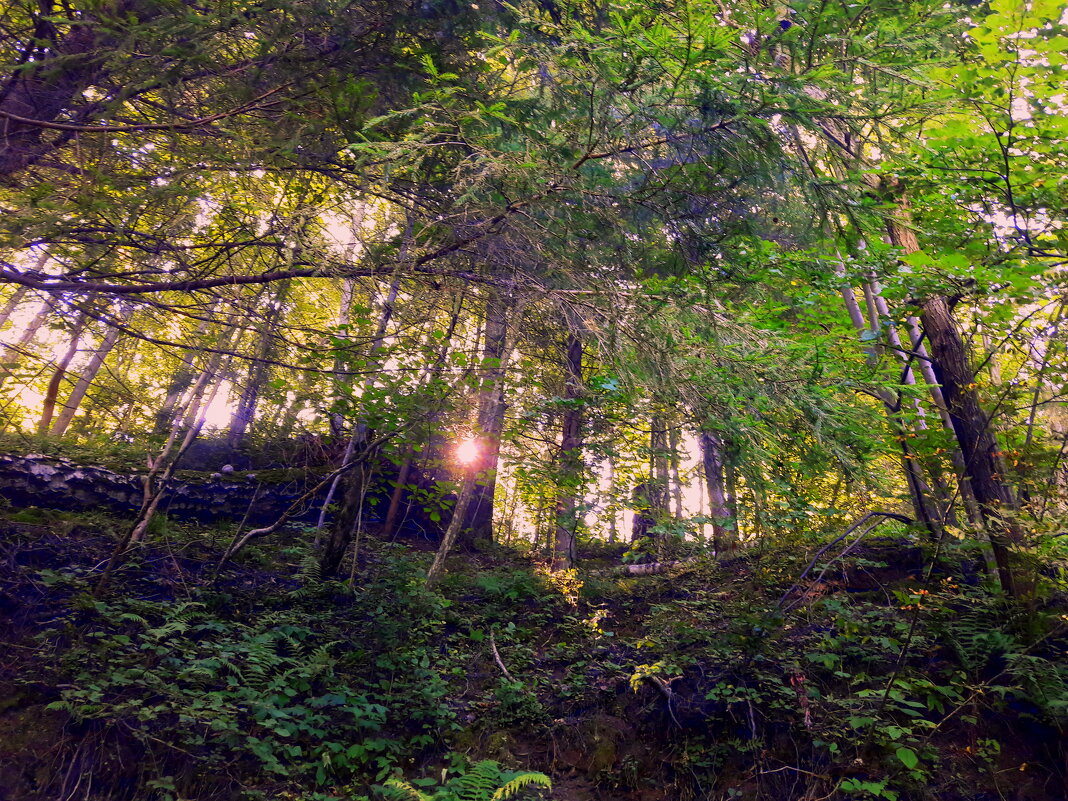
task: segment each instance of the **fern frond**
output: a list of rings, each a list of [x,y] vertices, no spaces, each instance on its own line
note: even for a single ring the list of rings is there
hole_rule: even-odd
[[[522,790],[528,787],[536,786],[551,789],[551,779],[543,773],[537,772],[525,772],[519,774],[503,785],[491,796],[490,801],[505,801],[516,796]]]
[[[297,578],[303,584],[312,584],[319,583],[322,579],[322,574],[321,563],[318,557],[313,554],[309,554],[302,559],[300,563]]]
[[[465,773],[455,781],[455,792],[459,801],[488,801],[501,784],[501,772],[499,763],[492,760],[484,760],[475,764]]]
[[[384,785],[378,788],[379,794],[384,801],[432,801],[431,796],[420,791],[408,782],[397,777],[388,778]]]

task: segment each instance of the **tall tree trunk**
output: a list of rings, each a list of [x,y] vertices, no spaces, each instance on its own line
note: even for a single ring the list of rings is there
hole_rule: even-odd
[[[973,525],[981,525],[982,517],[968,478],[963,455],[957,442],[955,429],[924,341],[924,336],[918,319],[911,315],[907,320],[911,342],[911,349],[916,355],[920,371],[927,385],[932,402],[938,412],[944,429],[952,439],[952,446],[950,450],[951,460],[957,475],[959,491],[969,520]]]
[[[868,299],[871,327],[877,334],[884,333],[898,359],[902,364],[901,383],[907,386],[915,386],[917,382],[913,368],[914,358],[907,353],[896,327],[890,320],[889,307],[881,293],[881,289],[874,273],[869,273],[868,280],[865,284],[865,294]],[[950,491],[945,480],[941,462],[937,457],[923,457],[914,452],[914,456],[919,457],[924,470],[930,475],[934,489],[940,525],[956,524],[953,495]],[[915,423],[916,430],[922,433],[927,431],[926,412],[920,397],[912,397],[911,405],[916,414]],[[902,426],[906,426],[902,417]]]
[[[652,520],[659,524],[669,515],[669,484],[667,451],[668,447],[668,430],[664,414],[654,413],[650,419],[650,461],[649,466],[650,478],[648,494],[649,512]],[[658,554],[664,549],[664,536],[656,536]]]
[[[342,331],[349,327],[356,283],[355,278],[345,278],[342,282],[338,312],[335,325]],[[334,380],[337,387],[348,386],[352,383],[352,376],[342,373],[345,362],[340,353],[334,358],[333,371]],[[330,415],[330,429],[334,437],[340,437],[344,429],[344,417],[339,411]]]
[[[672,510],[675,517],[681,519],[683,515],[683,497],[680,473],[680,434],[677,426],[672,425],[668,432],[669,448],[669,478],[672,503]]]
[[[731,518],[725,479],[725,464],[723,442],[719,436],[710,432],[702,432],[700,436],[705,484],[709,501],[709,515],[712,519],[713,541],[713,549],[717,555],[735,547],[737,543],[732,531]]]
[[[430,568],[426,580],[426,585],[430,587],[437,583],[444,572],[445,561],[457,538],[466,518],[466,513],[473,496],[475,484],[475,478],[473,469],[466,472],[461,488],[450,522]]]
[[[458,292],[454,299],[448,324],[438,350],[433,361],[425,367],[416,383],[417,392],[422,390],[431,382],[440,378],[463,307],[464,296],[463,292]],[[390,502],[382,525],[381,538],[387,539],[392,537],[396,526],[400,508],[406,492],[406,483],[411,470],[415,451],[413,446],[409,445],[405,450],[404,455],[398,469],[396,483],[390,497]],[[436,424],[437,414],[430,414],[427,419],[428,426]]]
[[[84,369],[80,373],[76,383],[51,429],[51,436],[62,437],[66,432],[89,388],[99,372],[105,360],[117,342],[120,334],[119,328],[115,326],[108,326],[106,333]],[[129,318],[132,313],[132,306],[120,311],[117,317],[120,324]]]
[[[606,512],[609,518],[608,535],[608,543],[615,543],[618,538],[618,513],[615,507],[617,489],[615,459],[614,454],[609,454],[607,462],[608,497],[609,501],[607,505]]]
[[[565,365],[566,378],[564,399],[567,403],[562,415],[562,436],[559,456],[560,478],[556,507],[556,534],[554,544],[553,570],[564,570],[572,568],[575,563],[575,539],[579,521],[578,512],[583,481],[582,442],[582,364],[583,346],[580,337],[573,332],[567,337]]]
[[[882,389],[877,394],[884,405],[893,436],[898,441],[902,456],[901,463],[915,517],[927,530],[932,539],[937,540],[943,535],[942,521],[945,515],[936,506],[933,495],[909,446],[909,429],[901,413],[900,398],[887,389]],[[844,283],[841,290],[846,309],[855,330],[865,339],[870,335],[865,332],[873,331],[868,326],[851,287]],[[873,366],[878,359],[874,345],[870,344],[865,347],[867,362]],[[836,272],[845,280],[845,267],[837,267]],[[871,309],[876,309],[873,299]]]
[[[47,298],[42,301],[38,310],[31,319],[23,331],[16,344],[12,346],[3,346],[0,350],[0,361],[5,365],[17,366],[22,356],[50,315],[54,310],[51,300]],[[14,367],[0,367],[0,387],[14,371]]]
[[[413,464],[414,450],[413,446],[408,446],[405,450],[402,460],[398,467],[398,471],[395,485],[391,493],[389,505],[382,525],[381,536],[383,540],[391,538],[396,528],[399,513],[404,496],[406,484]]]
[[[461,542],[470,543],[477,539],[491,540],[493,535],[493,516],[497,474],[506,407],[504,399],[506,361],[509,357],[509,314],[512,304],[497,289],[488,289],[483,336],[483,361],[478,423],[478,434],[482,455],[468,510],[467,526],[459,534]]]
[[[1015,501],[1011,487],[1005,481],[998,462],[998,446],[987,415],[982,410],[974,385],[974,374],[968,362],[966,347],[953,319],[949,303],[944,296],[932,296],[923,303],[922,322],[930,342],[935,371],[943,391],[962,453],[971,488],[983,517],[989,528],[990,541],[1002,588],[1009,597],[1017,595],[1009,548],[1013,542],[1019,542],[1021,537],[1013,518]]]
[[[964,460],[964,466],[981,513],[988,527],[991,547],[1003,591],[1011,597],[1017,594],[1009,547],[1022,538],[1013,517],[1015,502],[1012,490],[1005,480],[998,463],[998,447],[987,416],[982,410],[970,365],[966,346],[953,318],[949,300],[941,295],[932,295],[921,303],[921,322],[929,342],[933,368],[942,390]],[[919,244],[911,227],[911,217],[904,194],[897,185],[890,188],[896,209],[888,221],[888,229],[892,243],[905,254],[920,252]]]
[[[495,441],[484,442],[482,449],[483,457],[475,464],[466,467],[460,493],[448,528],[441,542],[428,578],[428,584],[433,584],[444,568],[444,562],[449,552],[468,526],[470,505],[474,502],[480,486],[485,487],[485,472],[490,470],[495,485],[496,469],[499,458],[500,435],[503,430],[505,377],[508,363],[514,346],[514,337],[518,321],[521,317],[521,306],[514,309],[514,320],[511,326],[507,325],[506,312],[502,306],[500,315],[494,315],[494,337],[499,331],[500,337],[498,348],[500,356],[484,362],[481,379],[478,421],[480,432],[489,432],[489,437],[495,435]],[[490,335],[489,317],[487,313],[486,337]],[[492,505],[492,493],[489,498]]]
[[[227,440],[232,449],[241,445],[253,420],[258,403],[269,374],[269,366],[267,362],[273,352],[276,341],[274,330],[283,311],[291,282],[285,281],[279,287],[273,298],[269,303],[269,310],[257,330],[257,338],[254,359],[249,366],[246,380],[230,423]]]
[[[703,446],[701,449],[701,456],[695,470],[695,475],[698,488],[698,506],[697,515],[703,520],[698,524],[696,533],[699,542],[704,544],[706,540],[706,523],[702,521],[708,516],[707,491],[707,484],[706,473],[703,462]],[[702,445],[699,440],[699,447]]]
[[[743,540],[743,535],[738,500],[738,472],[736,455],[731,447],[723,454],[725,458],[725,482],[727,506],[734,528],[733,535],[739,543]]]
[[[77,354],[80,340],[86,321],[86,316],[82,312],[77,319],[72,330],[71,339],[67,349],[57,363],[43,400],[41,417],[38,423],[37,431],[40,436],[48,434],[54,413],[61,385],[71,362]]]
[[[0,330],[5,325],[13,313],[22,302],[28,291],[28,287],[18,286],[0,311]]]
[[[330,528],[324,544],[320,560],[320,573],[326,579],[335,575],[354,536],[363,500],[366,496],[365,483],[371,471],[360,469],[349,471],[345,477],[336,477],[329,488],[320,513],[318,527],[322,529],[328,507],[338,487],[343,487],[342,500],[337,514]],[[376,371],[381,360],[381,352],[393,313],[400,286],[399,273],[395,273],[382,309],[368,359],[368,376],[364,382],[362,397],[367,397],[374,387]],[[341,463],[347,465],[366,443],[369,431],[366,419],[361,415],[356,421]]]
[[[199,352],[195,348],[182,351],[181,362],[167,386],[167,391],[163,402],[154,417],[153,435],[161,435],[168,430],[174,421],[175,411],[183,397],[196,380],[198,372],[195,362]],[[210,319],[202,319],[194,330],[191,337],[192,341],[200,341],[208,331]],[[209,315],[214,309],[214,304],[209,311]]]

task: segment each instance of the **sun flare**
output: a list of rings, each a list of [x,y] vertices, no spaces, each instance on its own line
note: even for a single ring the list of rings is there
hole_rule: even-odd
[[[468,466],[474,464],[480,456],[481,450],[478,441],[472,438],[468,438],[459,442],[456,448],[456,459],[463,465]]]

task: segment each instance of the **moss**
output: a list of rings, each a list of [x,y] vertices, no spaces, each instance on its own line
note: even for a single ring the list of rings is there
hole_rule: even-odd
[[[507,764],[515,764],[517,759],[514,753],[516,743],[510,732],[502,730],[491,733],[486,739],[483,748],[486,757]]]
[[[15,511],[5,516],[7,520],[14,523],[22,523],[38,525],[49,525],[59,521],[60,517],[59,513],[52,510],[47,510],[36,507],[28,507]]]
[[[580,746],[587,755],[586,769],[591,778],[603,773],[612,772],[620,756],[618,747],[623,737],[623,731],[627,725],[621,720],[608,715],[598,714],[581,722],[579,730],[581,739]]]

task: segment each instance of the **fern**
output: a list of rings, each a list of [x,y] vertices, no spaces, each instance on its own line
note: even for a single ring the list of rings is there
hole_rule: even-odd
[[[1068,715],[1068,668],[1041,657],[1022,654],[1010,654],[1006,656],[1008,663],[1007,672],[1017,681],[1028,699],[1052,716],[1064,718]]]
[[[406,780],[392,776],[384,785],[374,788],[382,801],[507,801],[515,798],[525,789],[533,787],[551,788],[551,780],[547,775],[537,772],[503,772],[498,762],[491,760],[485,760],[474,764],[465,774],[453,779],[430,795],[419,790]]]
[[[408,782],[396,777],[391,777],[383,785],[376,788],[383,801],[433,801],[431,796],[421,792]]]
[[[469,771],[449,785],[454,790],[458,801],[503,801],[515,797],[523,789],[534,785],[551,789],[551,780],[545,774],[536,772],[502,772],[498,762],[490,760],[485,760],[475,764]]]
[[[969,614],[965,613],[951,623],[946,630],[947,639],[952,643],[963,666],[970,670],[980,670],[986,666],[992,658],[1011,652],[1016,649],[1016,642],[1011,636],[993,627],[989,616],[982,614]]]
[[[515,776],[499,788],[491,797],[490,801],[505,801],[516,796],[524,788],[536,786],[551,790],[551,779],[546,775],[539,772],[523,772]]]
[[[501,773],[499,764],[491,760],[485,760],[477,763],[463,775],[456,780],[454,789],[459,801],[489,801],[500,785]]]

